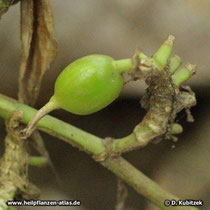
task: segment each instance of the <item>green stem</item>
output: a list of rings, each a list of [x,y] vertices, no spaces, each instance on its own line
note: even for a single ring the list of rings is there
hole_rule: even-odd
[[[134,67],[133,68],[133,64],[132,59],[120,59],[122,60],[117,60],[113,61],[114,66],[115,64],[115,68],[119,73],[123,73],[132,71]],[[144,59],[148,57],[147,56],[141,52],[142,53],[138,53],[140,54],[138,55],[140,59]]]
[[[46,157],[34,156],[30,156],[29,159],[29,165],[32,166],[41,167],[45,166],[48,162],[47,158]]]
[[[112,151],[117,151],[115,152],[128,149],[129,152],[130,149],[128,148],[133,148],[134,145],[137,146],[135,145],[139,146],[139,143],[136,138],[134,134],[133,133],[123,138],[117,139],[114,140],[112,144]]]
[[[152,58],[155,63],[160,70],[163,70],[166,66],[168,62],[168,60],[172,52],[172,50],[175,38],[174,36],[170,35],[166,41],[165,41],[154,55]],[[132,59],[121,59],[123,60],[119,60],[113,61],[113,65],[114,64],[116,69],[119,73],[123,73],[132,71],[134,69]],[[139,56],[140,59],[146,59],[147,57],[146,55],[141,52],[138,56]],[[177,57],[175,60],[175,65],[178,65],[177,64]],[[172,66],[173,64],[174,65],[174,59],[172,59]],[[174,66],[171,68],[174,70],[175,67]]]
[[[168,62],[168,60],[172,52],[172,50],[175,38],[174,36],[170,35],[166,41],[162,44],[158,51],[154,54],[153,59],[154,59],[156,63],[159,68],[159,69],[163,70],[167,64]]]
[[[130,59],[120,59],[122,60],[117,60],[113,61],[113,63],[115,66],[115,68],[119,73],[123,73],[131,71],[133,68],[132,60]]]
[[[133,187],[137,192],[145,197],[154,203],[162,209],[166,209],[167,210],[171,209],[176,210],[198,210],[197,208],[193,207],[175,207],[171,208],[164,205],[164,201],[167,200],[178,200],[180,199],[175,196],[170,194],[164,190],[156,183],[134,167],[127,161],[121,157],[117,157],[119,158],[108,159],[102,164],[123,180],[126,180],[126,183]]]
[[[105,152],[105,148],[102,139],[98,137],[88,133],[80,129],[66,123],[51,116],[47,115],[40,120],[37,124],[38,128],[50,134],[54,133],[55,134],[62,138],[69,143],[74,144],[97,156]],[[9,119],[11,115],[15,110],[19,109],[23,111],[24,113],[22,118],[22,122],[26,124],[30,122],[30,121],[37,112],[35,109],[23,104],[17,102],[7,97],[0,94],[0,116],[6,119]],[[121,139],[118,139],[113,142],[113,151],[120,148],[123,150],[127,148],[129,149],[131,144],[132,146],[139,145],[139,143],[136,139],[134,133],[128,136]],[[147,135],[150,130],[146,129],[147,130],[141,130],[137,132],[141,133],[143,137],[144,135],[147,142],[148,139],[146,137],[149,137],[149,139],[152,139],[154,135]],[[182,132],[180,124],[173,133],[175,134]]]
[[[47,115],[44,117],[38,122],[37,127],[42,130],[46,131],[46,132],[51,134],[53,133],[60,136],[61,138],[65,139],[68,143],[75,144],[81,148],[82,149],[95,155],[99,155],[105,151],[105,149],[101,138],[95,136],[75,127],[55,118],[51,116]],[[26,124],[30,122],[30,121],[37,112],[37,110],[26,105],[19,103],[18,102],[0,94],[0,116],[8,120],[13,112],[17,110],[22,110],[23,112],[23,116],[21,120],[22,122]]]
[[[169,62],[169,70],[168,70],[170,74],[172,74],[179,68],[181,64],[181,60],[179,56],[176,55],[172,57]]]
[[[179,86],[186,81],[190,79],[190,78],[195,72],[196,65],[191,64],[187,64],[186,67],[185,67],[181,69],[172,76],[172,80],[175,85]],[[133,69],[132,59],[123,59],[121,60],[117,60],[113,62],[115,66],[117,71],[120,73],[131,72]],[[169,72],[169,73],[173,74],[178,68],[181,64],[181,61],[179,57],[177,56],[175,56],[170,59]],[[139,57],[143,58],[140,54]],[[167,63],[163,64],[166,65],[166,64]],[[163,69],[163,67],[160,68]],[[167,59],[168,61],[168,56]],[[157,60],[156,63],[157,65]]]
[[[196,65],[191,64],[187,64],[184,68],[181,69],[172,76],[173,83],[178,86],[179,86],[190,78],[195,72]]]
[[[164,209],[166,208],[163,203],[164,200],[169,199],[178,199],[177,197],[165,191],[157,184],[134,167],[127,161],[120,157],[118,158],[108,159],[102,162],[101,163],[124,181],[139,193],[150,200],[150,201]],[[74,143],[81,146],[86,151],[94,155],[100,155],[105,151],[103,143],[101,138],[95,136],[81,130],[64,122],[53,117],[47,115],[38,122],[38,128],[41,129],[50,134],[58,137],[62,139],[64,138],[69,143]],[[0,116],[7,120],[10,119],[11,115],[17,110],[21,110],[23,113],[22,122],[27,124],[32,118],[37,111],[27,105],[21,104],[14,100],[0,94]],[[188,210],[195,210],[198,208],[190,207],[189,206]],[[172,209],[178,209],[182,210],[182,207],[175,207]],[[131,136],[126,138],[134,138],[135,135]]]
[[[123,152],[128,151],[135,147],[142,147],[144,146],[150,141],[159,135],[158,133],[153,132],[151,128],[147,126],[142,126],[138,131],[138,135],[142,137],[142,141],[140,142],[137,140],[135,134],[133,134],[133,133],[123,138],[117,139],[114,140],[112,144],[112,151],[118,152],[125,151]],[[182,126],[176,123],[174,125],[173,123],[171,134],[178,134],[182,133],[183,129]]]

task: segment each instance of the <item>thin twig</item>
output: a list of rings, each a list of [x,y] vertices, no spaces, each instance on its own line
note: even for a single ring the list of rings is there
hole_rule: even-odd
[[[120,178],[134,189],[140,194],[148,199],[155,204],[163,209],[169,209],[164,206],[164,200],[178,199],[177,197],[165,191],[156,183],[134,167],[127,161],[121,157],[117,158],[109,158],[104,161],[100,163],[113,172],[116,176]],[[103,139],[100,138],[81,130],[73,126],[55,118],[48,115],[41,120],[38,128],[42,127],[44,131],[52,135],[62,139],[69,143],[74,142],[74,146],[83,144],[83,150],[95,155],[99,155],[104,152]],[[11,117],[12,113],[18,109],[23,112],[23,116],[21,119],[21,123],[28,123],[32,118],[36,111],[36,110],[26,105],[21,104],[10,98],[0,94],[0,116],[7,120]],[[175,210],[180,209],[184,209],[195,210],[198,208],[192,207],[185,207],[187,208],[179,207],[174,207]]]
[[[124,182],[120,179],[118,177],[117,182],[117,200],[116,198],[117,202],[116,200],[115,210],[124,210],[125,208],[125,202],[128,194],[127,189],[127,187],[126,187]]]

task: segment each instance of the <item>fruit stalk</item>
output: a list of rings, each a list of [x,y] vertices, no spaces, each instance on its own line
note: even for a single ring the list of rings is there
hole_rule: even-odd
[[[41,167],[46,166],[48,162],[47,158],[38,156],[30,156],[29,159],[29,165],[32,166]]]
[[[119,60],[114,60],[113,63],[115,67],[116,70],[121,74],[126,72],[130,72],[132,71],[134,67],[133,64],[132,59],[123,59]],[[141,51],[138,55],[140,59],[144,59],[148,57],[143,53]]]

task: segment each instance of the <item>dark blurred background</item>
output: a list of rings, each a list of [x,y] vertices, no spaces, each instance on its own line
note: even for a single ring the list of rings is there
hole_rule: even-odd
[[[59,51],[55,62],[44,78],[40,96],[35,108],[39,108],[45,104],[53,93],[53,87],[57,76],[66,65],[78,58],[90,54],[107,54],[117,59],[131,57],[137,48],[143,49],[147,55],[152,55],[170,34],[176,37],[174,53],[180,56],[184,63],[189,62],[197,64],[197,74],[188,82],[197,95],[198,105],[191,110],[195,118],[195,123],[185,123],[186,117],[184,112],[179,114],[178,119],[184,128],[184,133],[179,136],[179,140],[176,144],[169,140],[163,140],[158,144],[151,144],[144,148],[124,155],[125,158],[142,171],[157,182],[165,189],[183,199],[203,199],[205,205],[200,209],[210,209],[210,204],[208,199],[210,192],[210,167],[209,142],[210,136],[209,125],[210,121],[209,106],[209,84],[210,78],[209,43],[210,27],[209,23],[210,13],[210,4],[208,0],[178,0],[174,1],[162,0],[84,0],[61,0],[51,0],[54,16],[57,39]],[[82,206],[75,209],[97,209],[105,210],[114,208],[116,193],[116,179],[112,174],[85,154],[79,151],[66,143],[43,133],[43,137],[57,171],[63,182],[62,187],[56,184],[55,177],[50,168],[30,168],[30,178],[42,191],[41,199],[57,200],[62,199],[76,199],[82,201]],[[103,110],[88,116],[77,116],[61,110],[53,112],[52,115],[93,134],[103,137],[111,136],[116,138],[128,135],[144,115],[145,111],[141,109],[139,101],[144,92],[145,85],[140,81],[127,84],[119,99]],[[10,8],[0,21],[0,93],[17,99],[18,79],[18,68],[21,51],[19,35],[20,20],[19,3]],[[148,210],[159,209],[128,187],[129,195],[126,204],[126,209],[130,210],[143,209]],[[4,122],[0,118],[0,148],[2,154],[3,141],[5,134]],[[69,207],[61,207],[58,209],[74,209]],[[46,207],[38,209],[52,209]],[[28,207],[20,209],[33,209]]]

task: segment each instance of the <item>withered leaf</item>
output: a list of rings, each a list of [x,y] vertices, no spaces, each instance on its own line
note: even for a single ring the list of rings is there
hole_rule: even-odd
[[[39,92],[41,84],[42,79],[45,73],[50,67],[50,65],[54,60],[56,56],[57,49],[57,45],[55,39],[55,31],[53,21],[52,12],[49,0],[21,0],[21,35],[22,53],[20,65],[19,78],[19,90],[18,97],[20,102],[28,104],[33,106],[37,99]],[[55,172],[54,168],[49,156],[48,152],[45,147],[42,139],[38,131],[35,131],[32,137],[34,144],[36,150],[43,156],[47,158],[54,172]]]
[[[42,79],[46,71],[50,68],[50,64],[54,61],[57,51],[57,45],[55,39],[55,32],[53,20],[52,12],[49,0],[21,0],[21,35],[22,53],[20,65],[19,84],[19,100],[23,103],[33,106],[38,96],[41,84]]]

